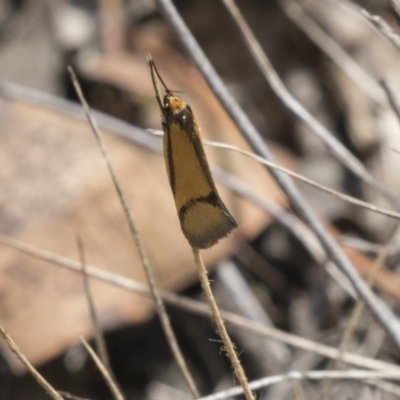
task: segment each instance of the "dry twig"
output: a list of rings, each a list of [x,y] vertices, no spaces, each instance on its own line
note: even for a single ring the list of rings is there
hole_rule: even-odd
[[[98,321],[97,315],[90,287],[87,271],[86,259],[84,249],[83,243],[80,237],[77,237],[77,244],[79,253],[79,257],[81,264],[84,289],[85,294],[89,309],[89,312],[93,327],[95,335],[95,339],[97,350],[101,359],[102,363],[107,370],[110,376],[116,384],[116,380],[111,368],[111,366],[104,338],[100,325]]]
[[[95,352],[82,336],[81,341],[93,360],[103,376],[105,381],[111,392],[115,400],[125,400],[123,395],[116,384],[105,365],[102,362]]]
[[[195,262],[198,268],[199,278],[209,304],[213,318],[224,345],[224,350],[226,351],[236,375],[243,389],[243,392],[247,400],[254,400],[254,396],[249,387],[249,383],[236,351],[227,331],[220,312],[211,289],[210,283],[207,275],[207,271],[204,265],[199,249],[193,248],[192,249],[194,256]]]
[[[400,50],[400,37],[390,26],[383,18],[377,15],[373,15],[368,12],[367,10],[363,9],[362,8],[361,13],[368,21],[369,21],[393,44]]]
[[[64,400],[91,400],[87,398],[83,398],[79,396],[76,396],[70,393],[63,391],[59,391],[59,392],[62,396]]]
[[[211,146],[234,151],[258,161],[258,162],[271,168],[282,172],[306,184],[324,192],[335,196],[349,203],[374,212],[399,220],[400,218],[400,213],[393,211],[381,208],[372,204],[353,197],[341,192],[336,191],[328,187],[309,179],[304,176],[279,165],[253,153],[241,149],[235,146],[228,144],[207,140],[203,140],[204,143]]]
[[[400,1],[398,0],[390,0],[391,5],[393,9],[398,16],[400,16]]]
[[[293,371],[286,374],[272,376],[253,381],[249,384],[252,390],[256,390],[267,387],[271,385],[281,383],[290,380],[321,380],[325,379],[346,380],[357,380],[380,379],[400,380],[400,375],[398,372],[390,371],[386,372],[374,371],[357,370],[337,371],[326,370],[322,371],[309,371],[305,372]],[[240,387],[226,390],[209,396],[203,397],[197,400],[225,400],[243,393]]]
[[[52,399],[57,400],[64,400],[61,396],[43,377],[32,365],[25,356],[21,352],[16,344],[0,324],[0,335],[8,347],[24,365],[32,376],[37,381],[39,385],[43,387],[46,392]]]

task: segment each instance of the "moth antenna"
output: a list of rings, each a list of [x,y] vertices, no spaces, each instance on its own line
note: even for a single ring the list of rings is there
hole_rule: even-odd
[[[164,88],[167,94],[172,93],[171,91],[166,85],[158,71],[155,64],[153,60],[151,60],[152,65],[158,78],[164,87]]]
[[[157,77],[160,78],[159,74],[150,53],[147,53],[147,61],[149,65],[150,68],[152,81],[153,85],[156,95],[156,99],[159,105],[161,111],[163,114],[163,105],[158,84]],[[161,80],[161,81],[165,87],[165,83]]]

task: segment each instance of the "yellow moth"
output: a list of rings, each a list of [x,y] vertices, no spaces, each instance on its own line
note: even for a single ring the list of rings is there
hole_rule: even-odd
[[[198,249],[211,247],[222,238],[227,236],[238,224],[225,206],[218,193],[209,168],[200,135],[200,129],[192,108],[169,90],[161,78],[152,59],[148,56],[154,88],[162,116],[164,159],[182,231],[191,246]],[[167,92],[161,100],[157,83],[157,76]]]

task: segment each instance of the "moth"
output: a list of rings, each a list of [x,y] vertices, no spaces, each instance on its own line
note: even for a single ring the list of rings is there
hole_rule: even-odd
[[[223,202],[219,195],[210,171],[200,134],[200,129],[192,107],[168,89],[157,71],[154,61],[148,55],[148,60],[157,101],[159,105],[162,118],[164,158],[170,185],[174,199],[182,231],[191,246],[199,249],[210,248],[221,239],[227,236],[237,227],[237,223]],[[157,82],[157,77],[165,89],[165,95],[161,98]]]

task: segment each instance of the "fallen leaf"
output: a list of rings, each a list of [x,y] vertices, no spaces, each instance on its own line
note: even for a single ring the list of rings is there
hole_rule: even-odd
[[[2,145],[0,149],[2,191],[0,195],[1,214],[1,233],[77,260],[76,234],[83,239],[88,263],[145,283],[143,271],[130,237],[120,204],[88,123],[44,108],[19,102],[5,101],[2,108]],[[0,320],[31,362],[39,364],[60,353],[68,346],[77,342],[79,335],[91,335],[92,329],[80,277],[6,248],[2,248],[0,259]],[[110,154],[153,268],[157,284],[161,288],[179,290],[194,282],[197,276],[190,248],[181,232],[167,179],[163,160],[160,155],[132,144],[120,138],[105,132],[105,139],[110,150]],[[102,326],[107,329],[142,321],[152,315],[151,301],[98,282],[92,282],[94,298]],[[266,226],[270,218],[253,205],[236,197],[221,187],[221,195],[238,220],[240,226],[236,234],[221,242],[211,250],[203,251],[208,266],[235,251],[240,241],[252,238]],[[281,195],[263,167],[237,154],[217,150],[209,152],[211,161],[222,160],[234,174],[244,179],[262,195],[282,199]],[[234,129],[224,132],[226,141],[244,146],[243,141]],[[7,353],[11,364],[16,371],[21,371],[21,365]]]

